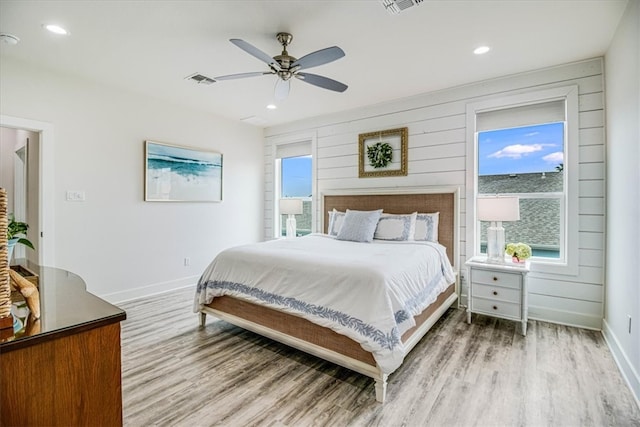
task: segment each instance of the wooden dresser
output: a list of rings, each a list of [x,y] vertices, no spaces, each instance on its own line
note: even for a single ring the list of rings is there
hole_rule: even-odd
[[[28,268],[38,274],[40,297],[41,319],[35,322],[28,318],[16,322],[15,335],[0,343],[0,426],[20,425],[73,426],[119,426],[123,423],[122,412],[120,322],[126,319],[126,312],[86,291],[86,283],[78,276],[65,270],[28,264]]]

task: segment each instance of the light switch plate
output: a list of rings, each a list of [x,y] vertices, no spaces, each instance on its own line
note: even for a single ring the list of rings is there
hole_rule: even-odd
[[[85,193],[84,191],[72,190],[67,190],[66,195],[66,200],[69,201],[73,201],[80,202],[85,201]]]

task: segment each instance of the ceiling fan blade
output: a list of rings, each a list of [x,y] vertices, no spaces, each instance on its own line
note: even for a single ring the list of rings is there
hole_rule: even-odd
[[[298,67],[301,69],[305,69],[314,67],[334,61],[345,56],[344,50],[336,46],[331,47],[316,51],[306,55],[294,62],[291,66],[291,68]]]
[[[275,85],[274,96],[276,100],[281,101],[287,98],[289,94],[290,88],[290,80],[283,80],[278,78]]]
[[[270,67],[280,70],[280,65],[270,56],[264,52],[247,42],[243,40],[239,39],[230,39],[231,44],[232,43],[246,52],[269,65]]]
[[[259,76],[273,74],[272,72],[251,72],[247,73],[241,73],[229,75],[214,77],[214,80],[226,80],[239,79]]]
[[[338,92],[343,92],[349,87],[342,83],[332,79],[323,76],[307,73],[296,73],[295,77],[307,83],[326,89]]]

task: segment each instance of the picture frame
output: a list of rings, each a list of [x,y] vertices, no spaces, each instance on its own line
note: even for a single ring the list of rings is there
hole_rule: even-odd
[[[223,155],[219,152],[192,147],[188,147],[147,140],[145,144],[145,153],[144,157],[145,167],[145,201],[192,202],[222,202]]]
[[[370,177],[406,176],[408,173],[407,163],[408,153],[408,127],[385,130],[359,134],[359,178]]]

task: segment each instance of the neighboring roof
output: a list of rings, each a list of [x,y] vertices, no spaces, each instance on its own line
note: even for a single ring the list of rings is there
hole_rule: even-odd
[[[559,247],[560,225],[560,202],[556,199],[532,199],[520,198],[520,220],[515,222],[504,222],[506,242],[519,242],[526,243],[531,246],[544,247],[548,246]],[[561,192],[563,187],[563,172],[547,172],[543,173],[532,173],[512,175],[487,175],[478,177],[478,193],[483,194],[524,193],[538,193]],[[486,241],[486,228],[488,224],[484,223],[481,234],[481,241]],[[545,228],[539,225],[546,224]]]

